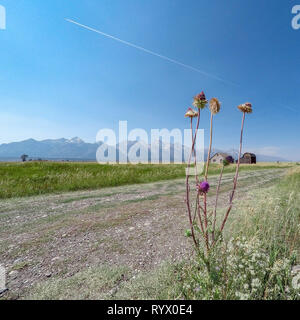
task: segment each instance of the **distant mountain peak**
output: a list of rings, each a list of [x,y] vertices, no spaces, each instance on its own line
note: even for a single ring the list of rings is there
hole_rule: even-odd
[[[74,143],[84,143],[84,141],[78,137],[74,137],[71,139],[67,140],[67,142]]]
[[[30,138],[28,139],[20,142],[36,142],[36,140],[32,138]]]

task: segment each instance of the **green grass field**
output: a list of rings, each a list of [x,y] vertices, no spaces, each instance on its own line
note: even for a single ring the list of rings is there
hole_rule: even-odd
[[[44,162],[29,162],[27,163],[0,163],[0,199],[46,194],[80,190],[91,190],[100,188],[142,183],[153,182],[163,180],[170,180],[184,177],[186,165],[179,164],[161,165],[144,164],[132,165],[111,165],[92,163],[66,163]],[[284,163],[279,165],[274,163],[263,163],[255,165],[242,165],[241,170],[254,170],[289,167],[292,164]],[[210,174],[217,174],[220,170],[219,165],[211,165],[210,170]],[[233,172],[235,169],[235,164],[225,168],[225,173]]]

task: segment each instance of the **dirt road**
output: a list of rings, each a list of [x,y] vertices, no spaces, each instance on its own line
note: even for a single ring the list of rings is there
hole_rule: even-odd
[[[88,267],[105,264],[114,265],[126,265],[135,273],[147,270],[152,270],[164,261],[179,260],[191,254],[191,242],[183,235],[188,226],[188,222],[184,200],[184,180],[173,180],[141,185],[135,185],[80,192],[5,200],[1,200],[0,207],[0,264],[6,267],[7,273],[8,298],[20,298],[36,283],[52,278],[67,278]],[[248,195],[248,190],[268,186],[285,173],[284,169],[271,169],[241,172],[236,199],[240,201]],[[224,175],[220,199],[220,208],[225,207],[228,201],[228,192],[232,184],[233,174]],[[214,194],[218,177],[211,177],[211,194]]]

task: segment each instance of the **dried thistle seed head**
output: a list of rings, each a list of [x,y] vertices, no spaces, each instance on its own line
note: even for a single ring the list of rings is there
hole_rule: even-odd
[[[238,108],[241,112],[248,113],[252,113],[252,104],[250,103],[246,103],[239,105]]]
[[[212,114],[217,114],[220,110],[221,104],[217,98],[212,98],[210,101],[209,107]]]
[[[199,109],[203,109],[207,106],[205,105],[209,102],[206,99],[206,97],[203,91],[202,92],[194,97],[193,105]]]
[[[191,108],[188,108],[187,113],[186,111],[185,117],[193,118],[198,116],[198,112],[195,110]]]

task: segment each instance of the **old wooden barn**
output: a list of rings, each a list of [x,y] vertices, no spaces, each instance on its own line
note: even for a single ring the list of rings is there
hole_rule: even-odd
[[[240,163],[245,164],[256,164],[256,155],[252,153],[247,153],[249,152],[245,153],[244,154],[240,159]]]

